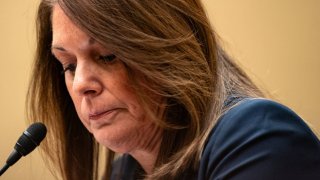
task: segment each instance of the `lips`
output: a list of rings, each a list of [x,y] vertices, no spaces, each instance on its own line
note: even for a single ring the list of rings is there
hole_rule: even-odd
[[[96,113],[89,114],[89,119],[92,121],[97,121],[101,119],[103,119],[107,120],[111,118],[119,109],[115,108],[116,109],[111,109],[109,110]]]

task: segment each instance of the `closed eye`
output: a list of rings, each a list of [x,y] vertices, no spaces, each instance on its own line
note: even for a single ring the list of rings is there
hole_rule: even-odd
[[[76,65],[74,64],[69,64],[63,69],[62,74],[67,73],[65,72],[70,71],[72,73],[74,73],[76,69]]]
[[[109,54],[111,55],[101,56],[99,56],[99,60],[100,60],[105,63],[109,63],[113,62],[116,58],[117,57],[113,54]]]

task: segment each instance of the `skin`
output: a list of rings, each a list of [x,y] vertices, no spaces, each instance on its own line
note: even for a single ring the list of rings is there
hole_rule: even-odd
[[[62,65],[65,71],[65,80],[68,91],[72,99],[79,117],[84,125],[100,144],[116,152],[123,153],[129,153],[138,161],[147,173],[151,172],[154,166],[161,142],[161,130],[152,121],[140,103],[136,95],[130,87],[128,80],[126,68],[120,59],[116,58],[109,60],[105,57],[112,57],[112,53],[73,24],[57,4],[53,7],[52,24],[53,30],[52,53]],[[152,107],[157,115],[161,116],[163,111],[158,107]]]

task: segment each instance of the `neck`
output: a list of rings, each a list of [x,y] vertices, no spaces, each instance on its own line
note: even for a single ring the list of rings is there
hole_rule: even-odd
[[[145,141],[142,146],[143,148],[135,150],[129,153],[130,155],[136,159],[147,174],[153,173],[152,172],[155,166],[157,159],[161,143],[162,131],[161,132],[160,128],[157,128],[150,134],[148,134],[149,138],[148,137],[148,141]]]

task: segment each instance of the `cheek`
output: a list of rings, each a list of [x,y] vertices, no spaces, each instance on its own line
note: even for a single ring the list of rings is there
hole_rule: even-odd
[[[77,96],[76,95],[72,90],[72,82],[66,80],[66,83],[67,89],[74,105],[77,113],[81,121],[87,129],[91,132],[88,122],[85,120],[85,116],[80,112],[82,112],[81,110],[82,106],[81,102],[82,103],[81,99]]]
[[[144,144],[149,136],[147,135],[153,125],[154,124],[143,116],[138,117],[134,117],[129,114],[124,113],[118,116],[118,121],[110,126],[106,126],[99,131],[94,131],[93,134],[95,138],[98,142],[104,146],[109,148],[116,152],[121,153],[126,153],[131,151],[137,148],[141,148],[140,146]],[[143,114],[145,113],[140,113]]]

